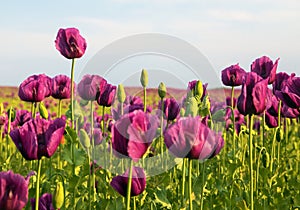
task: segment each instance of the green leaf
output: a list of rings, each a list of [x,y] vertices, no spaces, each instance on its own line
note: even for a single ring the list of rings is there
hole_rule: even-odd
[[[166,193],[160,190],[156,190],[158,191],[154,192],[155,200],[155,202],[161,204],[163,208],[164,207],[168,209],[171,209],[171,205],[165,194]]]

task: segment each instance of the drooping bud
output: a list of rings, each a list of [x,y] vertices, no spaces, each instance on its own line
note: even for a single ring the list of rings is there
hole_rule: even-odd
[[[187,102],[186,110],[185,112],[185,116],[189,116],[189,115],[193,117],[195,117],[198,113],[198,105],[197,101],[194,97],[190,97]]]
[[[49,116],[48,111],[45,106],[43,102],[40,102],[39,105],[39,112],[42,118],[47,119],[48,119]]]
[[[204,91],[202,82],[199,80],[198,80],[195,87],[195,95],[199,96],[201,99]]]
[[[121,84],[119,84],[117,90],[117,96],[119,103],[124,103],[124,102],[126,98],[126,94],[124,88],[125,87]]]
[[[141,83],[144,88],[147,87],[148,83],[148,73],[146,69],[143,69],[141,74],[140,81]]]
[[[11,120],[12,123],[15,119],[16,115],[16,110],[14,108],[10,107],[7,112],[7,115],[10,116]]]
[[[91,146],[90,143],[90,139],[87,133],[84,129],[80,129],[80,141],[82,145],[85,149],[87,149]]]
[[[62,182],[57,182],[56,188],[54,193],[53,196],[53,205],[55,209],[60,209],[62,206],[64,202],[64,190]]]
[[[164,98],[166,96],[167,90],[165,85],[162,81],[159,85],[158,89],[158,93],[160,97],[160,98]]]

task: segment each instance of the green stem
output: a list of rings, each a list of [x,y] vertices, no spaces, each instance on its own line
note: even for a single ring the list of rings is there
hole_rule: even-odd
[[[59,98],[58,107],[58,118],[61,118],[62,102],[61,98],[60,100]]]
[[[164,110],[164,102],[162,97],[161,100],[161,123],[160,138],[160,147],[161,153],[162,163],[162,167],[163,165],[163,148],[164,144],[163,139],[163,126]]]
[[[129,174],[128,180],[127,191],[126,198],[127,202],[126,209],[129,210],[130,208],[130,204],[131,192],[132,176],[133,162],[134,161],[130,159]]]
[[[146,101],[146,93],[147,95],[146,91],[146,87],[145,86],[143,90],[144,92],[144,112],[146,112],[147,107],[146,104],[147,106]]]
[[[93,173],[93,169],[92,171],[89,169],[88,183],[89,195],[88,193],[89,203],[89,210],[91,210],[91,189],[92,183],[91,174],[92,172]],[[91,160],[90,155],[89,148],[87,149],[88,155],[88,165],[90,169],[90,165]]]
[[[189,159],[189,169],[188,178],[188,182],[189,198],[189,209],[191,210],[193,209],[192,204],[192,162],[193,164],[192,159]]]
[[[35,206],[35,210],[38,210],[39,204],[39,193],[40,177],[41,169],[42,161],[40,158],[38,161],[38,172],[37,176],[36,189],[36,199]]]
[[[97,200],[96,199],[95,182],[94,164],[95,156],[95,151],[94,134],[94,124],[93,107],[93,101],[90,101],[90,114],[91,128],[90,133],[91,131],[91,135],[92,147],[91,148],[92,154],[89,154],[89,156],[91,155],[93,156],[92,161],[91,171],[92,175],[92,179],[93,193],[93,201]]]
[[[124,112],[124,110],[123,103],[124,105],[123,101],[121,104],[120,102],[120,116],[123,116]]]
[[[233,138],[233,151],[234,157],[235,159],[236,149],[236,145],[235,136],[236,138],[235,131],[236,133],[235,128],[235,122],[234,107],[234,87],[232,87],[231,92],[231,100],[232,114],[233,130],[233,134],[232,132]]]
[[[182,185],[181,189],[182,199],[182,204],[184,203],[185,193],[185,182],[186,172],[185,174],[186,170],[186,160],[184,157],[183,161],[182,170]]]
[[[253,136],[252,132],[253,128],[253,115],[250,116],[250,120],[249,135],[249,150],[250,156],[249,154],[250,164],[250,209],[253,210],[254,210],[254,200],[253,196],[254,192],[253,193],[254,187],[253,189],[254,184],[253,175]]]
[[[71,121],[72,127],[74,130],[74,102],[73,104],[74,98],[74,72],[75,62],[75,58],[72,59],[71,72],[71,96],[70,100],[71,108]]]
[[[205,162],[203,162],[202,167],[202,186],[201,195],[200,206],[200,210],[203,210],[203,205],[204,195],[205,181]]]
[[[264,111],[263,114],[262,130],[261,135],[262,133],[262,146],[266,145],[265,144],[265,136],[264,138],[265,132],[265,123],[266,115],[266,111]]]

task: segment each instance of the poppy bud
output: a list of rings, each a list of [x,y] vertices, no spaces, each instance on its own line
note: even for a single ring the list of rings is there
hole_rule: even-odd
[[[53,205],[55,209],[60,209],[62,206],[64,202],[64,190],[62,182],[57,182],[56,188],[54,193],[53,196]]]
[[[180,110],[180,116],[183,117],[185,116],[185,110],[186,109],[182,108]]]
[[[167,92],[165,84],[162,82],[159,84],[158,91],[158,93],[160,97],[160,98],[164,98],[166,96],[166,92]]]
[[[45,106],[43,102],[40,102],[39,105],[39,112],[42,118],[47,119],[48,119],[49,116],[48,111]]]
[[[121,84],[119,84],[117,90],[117,96],[118,100],[120,103],[124,103],[124,102],[126,98],[126,92],[125,94],[124,86]]]
[[[15,119],[16,115],[16,110],[11,107],[8,109],[7,115],[10,116],[11,120],[12,123]]]
[[[199,96],[201,99],[204,91],[202,82],[199,80],[198,80],[195,87],[195,95]]]
[[[80,141],[82,145],[85,149],[87,149],[91,146],[90,143],[90,139],[87,133],[84,129],[80,129]]]
[[[185,115],[186,116],[192,115],[190,116],[195,117],[198,113],[198,105],[197,100],[193,97],[192,97],[188,99],[187,104]]]
[[[148,84],[148,73],[146,69],[143,69],[141,74],[140,81],[143,87],[145,88]]]

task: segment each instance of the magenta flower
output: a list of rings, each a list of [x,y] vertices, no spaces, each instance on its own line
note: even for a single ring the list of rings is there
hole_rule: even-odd
[[[284,72],[280,72],[276,74],[275,79],[275,80],[272,85],[273,87],[273,92],[275,95],[275,91],[279,91],[283,88],[285,83],[288,79],[288,78],[293,77],[296,75],[293,73],[292,72],[291,76]]]
[[[224,144],[223,138],[219,135],[213,132],[209,127],[205,125],[200,121],[200,117],[187,117],[181,118],[176,122],[166,129],[164,133],[164,140],[167,147],[172,154],[177,157],[184,158],[204,160],[212,157],[218,154],[222,148]]]
[[[254,72],[250,72],[246,74],[244,82],[242,86],[241,94],[238,98],[237,105],[237,107],[240,113],[244,115],[251,114],[249,115],[253,114],[257,115],[263,112],[266,108],[267,88],[268,90],[267,84],[268,86],[268,80],[266,80],[262,79],[259,75]]]
[[[25,178],[19,174],[15,174],[11,171],[6,171],[8,172],[0,172],[0,209],[11,210],[21,210],[25,207],[28,200],[28,190],[29,178],[31,174]]]
[[[237,65],[232,65],[224,69],[221,73],[222,77],[222,81],[225,86],[229,86],[233,87],[234,86],[238,86],[242,85],[244,75],[246,74],[246,71],[239,66],[239,64],[235,64]]]
[[[39,199],[38,209],[41,210],[55,210],[54,206],[53,208],[52,199],[52,195],[49,193],[44,193]],[[31,204],[32,210],[35,210],[35,204],[36,200],[35,198],[31,198]]]
[[[274,82],[277,68],[278,64],[279,58],[276,60],[274,64],[273,65],[273,61],[270,58],[266,56],[262,56],[262,57],[256,59],[251,65],[251,72],[255,72],[259,75],[264,79],[268,79],[268,84],[272,84]]]
[[[43,156],[50,158],[55,152],[63,136],[65,127],[65,121],[60,118],[53,120],[47,120],[37,117],[36,119],[32,119],[24,124],[22,127],[14,129],[9,133],[12,139],[18,149],[26,160],[35,160],[39,159]]]
[[[134,196],[136,196],[140,194],[145,190],[146,184],[146,177],[143,169],[139,167],[133,167],[132,170],[132,175],[131,194],[129,195]],[[110,184],[119,194],[125,197],[126,197],[127,193],[128,178],[129,174],[129,170],[127,169],[125,173],[122,175],[117,176],[113,178]]]
[[[105,89],[101,90],[99,95],[97,99],[98,104],[101,106],[103,106],[110,107],[114,101],[116,92],[116,86],[112,85],[107,83],[104,88]]]
[[[120,119],[116,121],[112,128],[112,147],[116,156],[121,157],[129,157],[134,160],[140,159],[145,153],[155,137],[158,126],[158,118],[140,110],[135,111],[124,115]]]
[[[68,59],[80,58],[85,52],[87,46],[86,41],[80,34],[78,29],[74,28],[68,28],[66,29],[59,29],[55,42],[56,49],[65,57]]]
[[[288,106],[284,104],[283,104],[282,108],[282,112],[281,113],[283,117],[290,118],[298,118],[300,115],[300,113],[298,109],[295,109],[291,108]]]
[[[44,74],[41,74],[37,75],[33,75],[29,77],[20,84],[18,94],[21,100],[29,102],[39,102],[43,100],[45,98],[51,95],[51,78],[47,76]]]
[[[281,90],[276,90],[274,94],[288,106],[292,108],[299,108],[300,106],[300,77],[291,76],[286,80],[282,86]]]
[[[71,80],[68,76],[64,75],[58,75],[53,78],[52,79],[52,94],[51,94],[53,98],[58,99],[69,99],[71,94]]]
[[[169,121],[174,121],[172,120],[176,119],[180,112],[180,108],[178,103],[177,102],[174,98],[169,98],[165,99],[163,103],[164,103],[163,109],[164,117],[165,118]],[[159,109],[161,109],[161,101],[158,106],[159,106]]]
[[[273,116],[268,112],[266,112],[265,119],[266,125],[270,128],[274,128],[278,126],[278,117],[274,116]]]
[[[82,99],[90,101],[97,100],[97,99],[100,94],[100,92],[104,91],[105,85],[106,87],[107,82],[105,79],[100,76],[96,75],[91,75],[87,74],[86,76],[85,74],[79,83],[77,89],[79,95]]]

